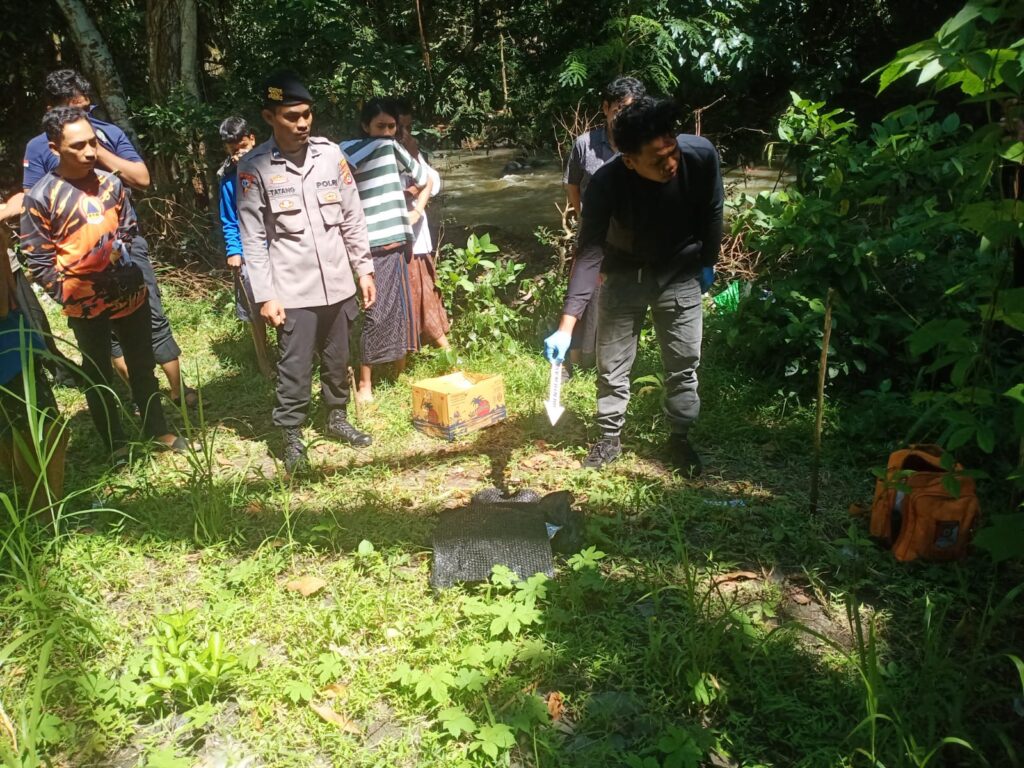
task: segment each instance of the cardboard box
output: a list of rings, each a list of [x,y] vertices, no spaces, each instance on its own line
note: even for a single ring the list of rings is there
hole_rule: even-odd
[[[445,376],[414,382],[412,386],[413,400],[413,421],[416,428],[424,433],[452,441],[462,436],[504,420],[506,416],[504,381],[500,375],[492,375],[457,372]]]

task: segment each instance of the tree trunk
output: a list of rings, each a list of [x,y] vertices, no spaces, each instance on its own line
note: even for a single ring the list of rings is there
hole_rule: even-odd
[[[133,141],[137,141],[137,136],[129,116],[129,111],[119,73],[107,45],[89,14],[83,0],[57,0],[57,4],[66,18],[73,39],[77,48],[86,74],[107,110],[111,119],[122,127]]]
[[[416,6],[419,33],[422,50],[422,54],[424,65],[429,77],[431,66],[429,46],[426,34],[422,8],[421,5],[421,0],[415,0]]]
[[[198,65],[198,7],[197,0],[181,0],[180,15],[180,64],[181,82],[186,91],[198,99],[200,95],[200,85]]]
[[[182,22],[178,0],[146,0],[146,29],[148,44],[148,78],[151,99],[156,103],[161,103],[180,80],[182,60],[181,45]]]

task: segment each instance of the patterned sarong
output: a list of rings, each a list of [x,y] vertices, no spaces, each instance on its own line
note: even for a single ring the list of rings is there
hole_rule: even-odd
[[[419,330],[410,309],[412,303],[409,276],[405,256],[408,246],[404,243],[371,249],[374,267],[374,278],[376,286],[376,300],[372,307],[364,313],[361,341],[361,363],[365,365],[377,365],[402,359],[408,352],[418,349]]]

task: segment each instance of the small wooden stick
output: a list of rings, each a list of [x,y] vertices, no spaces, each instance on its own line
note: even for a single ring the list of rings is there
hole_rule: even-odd
[[[832,310],[834,294],[834,289],[829,288],[827,293],[825,310],[823,334],[818,380],[816,415],[814,434],[810,494],[810,510],[812,514],[817,513],[820,482],[820,466],[824,408],[824,393],[827,374],[828,352],[832,327]]]
[[[241,296],[250,320],[249,324],[254,344],[258,367],[262,375],[269,379],[273,378],[273,369],[270,361],[268,349],[266,324],[246,292],[242,283],[240,269],[232,269],[236,294]]]

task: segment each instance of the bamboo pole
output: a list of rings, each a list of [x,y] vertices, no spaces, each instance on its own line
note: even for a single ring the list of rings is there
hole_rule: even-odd
[[[824,320],[822,346],[819,366],[816,411],[811,472],[811,481],[809,499],[810,512],[814,515],[818,510],[818,501],[820,485],[820,468],[824,407],[824,393],[828,367],[828,354],[832,325],[832,311],[834,296],[834,289],[829,288],[827,293]]]
[[[499,37],[499,49],[503,95],[503,106],[502,111],[503,113],[508,111],[509,94],[507,76],[507,72],[505,56],[504,34],[502,32]]]

